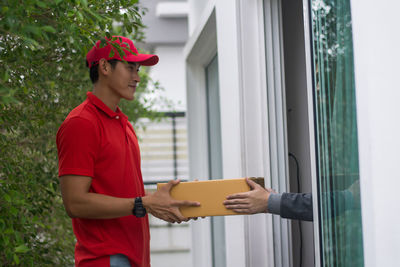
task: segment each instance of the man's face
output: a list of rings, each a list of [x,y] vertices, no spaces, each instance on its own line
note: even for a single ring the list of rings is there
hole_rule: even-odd
[[[140,65],[139,63],[125,63],[120,61],[116,63],[114,70],[113,68],[110,75],[108,78],[108,83],[109,87],[113,92],[115,94],[121,98],[128,100],[133,100],[137,85],[141,81],[138,73]]]

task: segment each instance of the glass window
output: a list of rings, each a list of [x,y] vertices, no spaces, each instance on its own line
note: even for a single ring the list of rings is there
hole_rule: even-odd
[[[220,112],[219,89],[218,64],[217,54],[206,67],[206,86],[207,108],[208,134],[209,167],[209,176],[212,179],[222,179],[222,160],[221,141]],[[225,236],[224,217],[218,217],[211,217],[212,250],[213,260],[213,267],[222,267],[226,266],[225,251]]]
[[[363,248],[359,186],[358,148],[355,91],[351,16],[349,0],[311,0],[312,38],[314,78],[314,100],[316,119],[316,128],[318,176],[318,190],[321,245],[321,258],[322,266],[345,266],[352,267],[363,266]]]

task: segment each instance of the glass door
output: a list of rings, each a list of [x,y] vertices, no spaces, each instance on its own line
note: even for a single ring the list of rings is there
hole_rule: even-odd
[[[354,71],[350,0],[311,0],[311,28],[314,82],[313,87],[316,135],[317,173],[318,187],[321,266],[355,267],[363,266],[363,244],[359,187],[359,170]]]
[[[221,179],[223,174],[222,171],[222,160],[221,141],[220,112],[219,89],[218,64],[217,54],[206,67],[206,86],[207,108],[208,140],[209,162],[209,175],[210,179]],[[213,260],[213,267],[226,267],[225,250],[225,236],[224,217],[220,217],[211,217],[212,252]]]

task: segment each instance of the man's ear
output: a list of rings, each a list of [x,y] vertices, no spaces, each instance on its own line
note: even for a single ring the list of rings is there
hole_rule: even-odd
[[[103,58],[99,60],[98,71],[100,73],[104,75],[107,75],[109,72],[111,67],[107,60]]]

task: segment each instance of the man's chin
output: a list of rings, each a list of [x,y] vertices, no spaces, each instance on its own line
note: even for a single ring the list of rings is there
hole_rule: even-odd
[[[127,93],[124,98],[129,101],[133,100],[134,98],[135,91],[131,92],[127,92]]]

